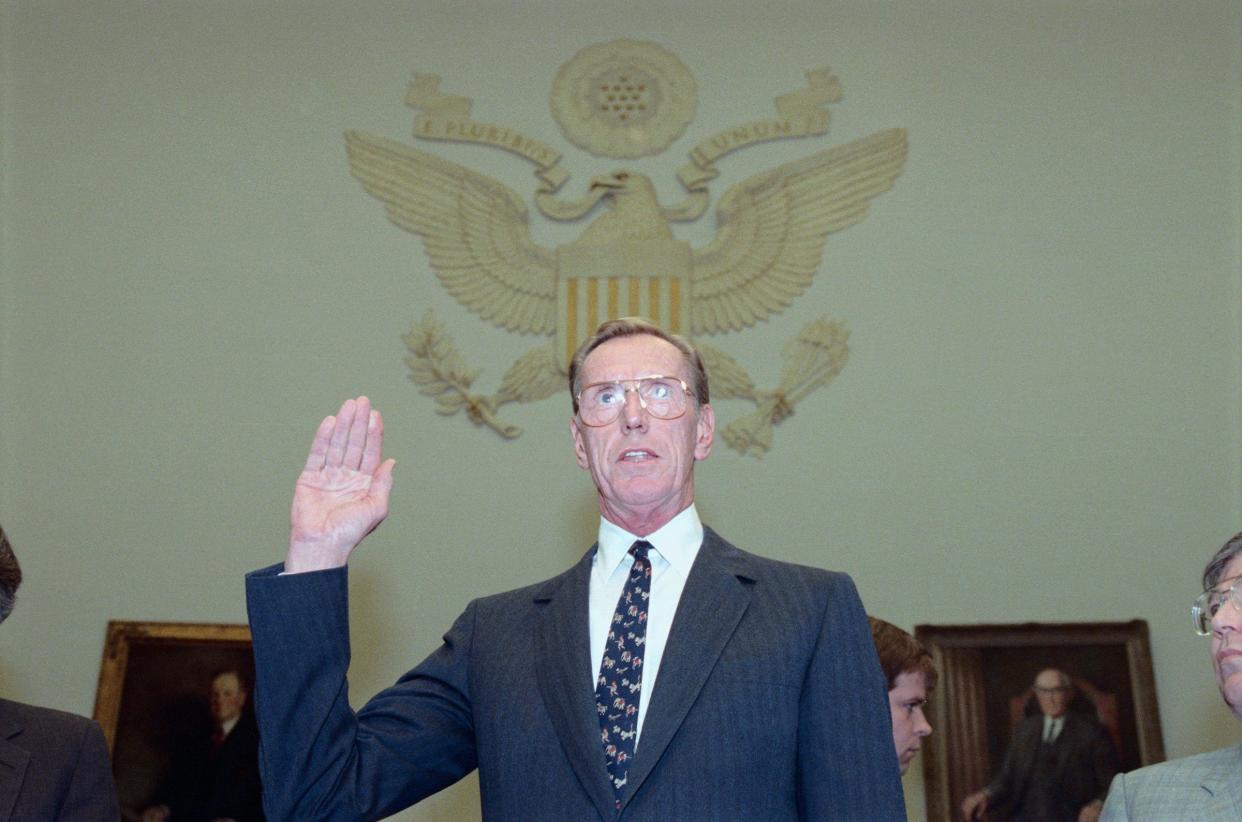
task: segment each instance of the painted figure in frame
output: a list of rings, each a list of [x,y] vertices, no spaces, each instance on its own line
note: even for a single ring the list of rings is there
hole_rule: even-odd
[[[258,758],[258,732],[253,713],[246,708],[250,692],[242,671],[230,668],[216,673],[210,680],[209,704],[210,722],[180,742],[175,752],[171,772],[157,791],[157,801],[143,811],[142,822],[215,822],[220,819],[235,822],[263,822]]]
[[[999,772],[986,787],[966,797],[961,808],[963,817],[968,820],[982,819],[989,810],[994,818],[1041,822],[1094,822],[1098,819],[1109,783],[1118,770],[1115,746],[1107,731],[1093,715],[1069,710],[1074,692],[1070,676],[1055,668],[1047,668],[1038,673],[1032,685],[1040,711],[1023,719],[1016,729]]]

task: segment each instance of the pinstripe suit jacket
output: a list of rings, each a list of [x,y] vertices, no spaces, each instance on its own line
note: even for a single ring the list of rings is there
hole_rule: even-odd
[[[1242,818],[1242,743],[1231,747],[1145,767],[1132,772],[1117,775],[1112,782],[1101,818],[1107,822],[1123,822],[1127,820],[1185,820],[1189,822],[1234,822]]]
[[[347,701],[345,677],[349,659],[345,569],[276,577],[279,565],[248,575],[247,591],[257,670],[256,704],[260,723],[265,809],[271,820],[372,819],[395,813],[478,768],[483,816],[494,820],[905,820],[885,689],[860,601],[848,576],[759,558],[737,549],[708,529],[681,597],[620,809],[616,807],[603,756],[590,669],[587,606],[592,549],[573,568],[547,582],[472,602],[428,658],[354,714]]]

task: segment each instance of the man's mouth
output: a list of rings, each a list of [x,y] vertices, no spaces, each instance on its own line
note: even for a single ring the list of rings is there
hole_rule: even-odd
[[[1235,649],[1226,649],[1217,654],[1217,666],[1221,673],[1225,675],[1231,675],[1235,673],[1242,672],[1242,651]]]
[[[646,449],[629,449],[621,453],[620,461],[627,462],[638,462],[650,460],[656,458],[656,454]]]

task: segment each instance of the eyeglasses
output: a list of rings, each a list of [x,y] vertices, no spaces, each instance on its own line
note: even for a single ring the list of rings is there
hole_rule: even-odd
[[[674,377],[658,375],[632,380],[622,380],[592,383],[582,388],[577,396],[580,417],[583,423],[592,427],[604,426],[616,420],[625,406],[626,396],[631,390],[637,394],[640,405],[653,417],[664,420],[676,419],[686,413],[688,406],[687,397],[694,396],[684,380]]]
[[[1222,584],[1231,583],[1227,590],[1213,589],[1202,593],[1196,599],[1191,610],[1195,632],[1202,636],[1208,636],[1212,634],[1212,619],[1224,604],[1226,600],[1230,601],[1235,609],[1242,610],[1242,591],[1239,591],[1239,584],[1242,584],[1242,575],[1222,581]]]
[[[1069,686],[1060,686],[1048,687],[1034,686],[1034,690],[1039,694],[1046,695],[1066,694],[1069,690]]]

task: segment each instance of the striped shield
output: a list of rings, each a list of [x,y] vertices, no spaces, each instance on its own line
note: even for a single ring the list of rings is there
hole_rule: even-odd
[[[557,349],[562,369],[566,371],[575,351],[605,320],[629,316],[643,316],[672,333],[688,334],[689,322],[691,249],[686,241],[654,239],[624,240],[600,244],[571,244],[557,249],[558,308]]]

